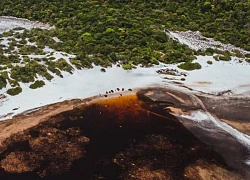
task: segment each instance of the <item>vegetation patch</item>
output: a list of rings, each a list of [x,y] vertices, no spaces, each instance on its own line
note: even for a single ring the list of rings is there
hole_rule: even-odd
[[[232,60],[231,59],[231,57],[227,55],[225,56],[220,55],[219,58],[219,60],[226,61]]]
[[[30,45],[25,45],[19,48],[19,52],[24,55],[34,54],[39,55],[44,54],[44,51],[43,50],[38,48],[38,47]]]
[[[183,63],[179,65],[178,64],[178,68],[190,71],[193,70],[201,69],[202,66],[198,63],[197,62],[193,63],[190,61]]]
[[[29,86],[29,88],[34,89],[40,88],[44,86],[45,84],[45,82],[41,80],[38,80],[36,81],[32,84]]]
[[[66,60],[61,58],[61,59],[58,60],[55,65],[56,65],[57,68],[61,70],[66,71],[70,73],[72,73],[73,69],[73,67],[66,62]]]
[[[2,71],[1,74],[1,76],[7,80],[8,80],[8,81],[12,87],[20,86],[18,82],[16,80],[10,79],[7,71]]]
[[[106,69],[105,68],[101,68],[100,71],[102,72],[106,72]]]
[[[0,89],[5,88],[7,84],[7,83],[6,79],[2,76],[0,74]]]
[[[217,61],[219,61],[219,55],[215,55],[215,56],[212,57]]]
[[[207,61],[207,64],[212,65],[214,63],[211,61]]]
[[[22,92],[22,88],[20,87],[15,87],[17,88],[12,88],[7,90],[7,94],[8,94],[12,96],[18,95],[18,94]]]
[[[40,64],[36,61],[33,60],[29,62],[24,66],[16,66],[12,68],[10,76],[11,76],[11,78],[16,80],[19,82],[27,83],[31,82],[35,82],[34,81],[37,76],[37,74],[41,76],[47,78],[45,79],[50,80],[54,77],[52,75],[47,72],[47,69],[45,65],[41,64]]]
[[[244,58],[246,56],[243,54],[238,50],[234,50],[234,55],[239,58]]]
[[[132,64],[134,62],[128,62],[130,63],[123,64],[122,67],[124,70],[130,70],[134,68],[135,68],[137,67]]]

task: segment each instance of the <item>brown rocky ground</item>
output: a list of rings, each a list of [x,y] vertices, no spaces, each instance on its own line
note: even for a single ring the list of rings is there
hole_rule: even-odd
[[[243,178],[243,177],[239,175],[222,168],[215,164],[210,164],[206,162],[199,160],[196,163],[186,168],[185,169],[185,177],[190,180],[201,180],[199,179],[210,180],[214,179],[217,180],[242,180]]]

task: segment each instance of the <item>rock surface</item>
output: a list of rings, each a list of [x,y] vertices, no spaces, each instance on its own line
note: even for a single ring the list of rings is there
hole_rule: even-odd
[[[159,88],[140,89],[136,94],[132,93],[120,97],[114,96],[109,98],[74,100],[43,107],[35,112],[31,112],[28,117],[24,114],[13,120],[0,122],[1,133],[12,127],[14,123],[20,122],[24,123],[28,121],[27,128],[12,133],[2,138],[0,152],[0,179],[7,179],[77,179],[174,179],[199,179],[214,178],[216,173],[216,179],[226,179],[230,177],[237,179],[246,179],[247,174],[231,165],[234,159],[227,160],[231,154],[223,155],[216,152],[216,144],[207,145],[199,139],[204,133],[200,130],[194,135],[191,127],[197,127],[193,124],[188,126],[171,114],[173,111],[186,114],[190,111],[201,109],[201,105],[195,101],[192,96],[175,90]],[[46,113],[47,117],[43,116],[43,120],[30,125],[32,117],[34,121]],[[212,141],[213,137],[208,136],[204,139]],[[65,106],[65,110],[59,108]]]

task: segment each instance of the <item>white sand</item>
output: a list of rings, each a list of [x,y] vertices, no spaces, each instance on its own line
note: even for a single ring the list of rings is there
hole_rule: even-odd
[[[106,73],[104,73],[99,70],[102,68],[97,66],[92,69],[76,70],[74,71],[73,75],[63,72],[64,78],[56,77],[50,82],[46,81],[46,85],[44,87],[34,90],[29,88],[27,84],[21,84],[23,91],[22,93],[16,96],[9,96],[8,94],[8,98],[0,107],[0,117],[10,112],[14,112],[14,115],[30,109],[49,104],[61,101],[68,99],[77,98],[84,98],[102,93],[104,93],[108,90],[114,89],[118,87],[128,89],[128,88],[143,87],[149,85],[162,83],[162,75],[157,74],[156,71],[162,67],[158,66],[150,68],[138,68],[134,70],[124,70],[120,67],[113,66],[112,68],[108,68]],[[0,90],[0,94],[5,92],[7,90],[5,89]],[[12,109],[15,108],[19,108],[18,110],[14,111]],[[10,118],[11,116],[7,117]]]
[[[167,33],[171,38],[176,39],[181,43],[184,44],[188,45],[191,49],[200,50],[204,50],[208,48],[217,49],[224,51],[228,50],[229,51],[234,52],[232,51],[236,50],[240,51],[242,54],[246,54],[250,53],[250,52],[240,48],[236,47],[231,44],[225,44],[218,41],[216,41],[212,38],[207,38],[201,35],[202,34],[198,31],[194,32],[192,31],[188,31],[184,32],[178,31],[175,32],[169,31],[169,33]]]
[[[250,73],[250,63],[246,62],[242,59],[234,57],[232,57],[232,60],[227,62],[223,61],[216,61],[210,56],[198,56],[194,62],[198,62],[202,65],[202,69],[198,70],[190,71],[184,71],[177,68],[177,65],[172,65],[168,66],[183,72],[188,72],[188,76],[184,78],[187,80],[183,82],[185,86],[189,87],[195,90],[210,93],[216,94],[223,91],[231,90],[233,94],[237,94],[250,95],[250,79],[249,81]],[[193,31],[179,32],[181,31],[172,32],[171,31],[167,33],[170,37],[179,41],[180,43],[188,45],[191,49],[200,50],[204,50],[208,48],[231,51],[238,50],[244,54],[250,54],[250,52],[234,46],[230,44],[224,44],[218,41],[215,41],[211,38],[206,38],[199,33],[201,32],[191,32]],[[211,61],[214,63],[211,65],[207,64],[207,61]],[[239,60],[243,61],[241,64]]]
[[[198,56],[194,62],[198,62],[203,68],[199,70],[188,71],[182,70],[177,67],[177,65],[169,65],[168,68],[176,69],[181,72],[187,72],[187,77],[183,77],[187,80],[183,81],[178,81],[184,83],[184,85],[193,89],[197,91],[200,91],[208,93],[216,94],[223,91],[231,90],[233,94],[241,94],[245,95],[250,96],[250,79],[249,81],[250,73],[250,63],[245,62],[239,63],[238,58],[232,58],[232,60],[227,62],[223,61],[218,61],[214,60],[212,56]],[[211,61],[214,63],[211,65],[207,64],[207,61]],[[178,77],[179,79],[182,77]],[[167,76],[170,77],[172,76]]]
[[[2,33],[6,31],[8,31],[14,28],[21,27],[26,29],[39,28],[44,29],[48,29],[55,28],[40,22],[34,21],[30,21],[26,19],[13,17],[9,16],[0,16],[0,33]]]

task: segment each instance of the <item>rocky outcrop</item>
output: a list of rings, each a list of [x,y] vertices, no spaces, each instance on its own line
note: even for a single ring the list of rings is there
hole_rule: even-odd
[[[216,168],[216,177],[223,179],[226,172],[241,178],[242,176],[238,174],[226,164],[223,157],[212,148],[200,140],[192,133],[174,116],[170,114],[170,107],[180,108],[184,112],[201,108],[199,104],[195,104],[192,98],[187,94],[174,90],[159,88],[140,89],[137,94],[132,94],[120,97],[104,98],[90,102],[91,99],[84,101],[73,101],[78,104],[72,109],[65,111],[60,111],[52,116],[51,114],[44,120],[38,124],[31,126],[27,129],[11,135],[2,142],[0,149],[0,179],[16,179],[87,179],[186,179],[190,179],[190,174],[197,172],[207,173],[208,177],[210,172]],[[35,112],[36,116],[29,114],[29,118],[38,118],[42,109]],[[200,170],[200,160],[208,171]],[[23,124],[26,120],[24,114],[18,118],[23,117]],[[203,176],[197,176],[196,179],[204,179]],[[56,106],[60,106],[59,102]]]

